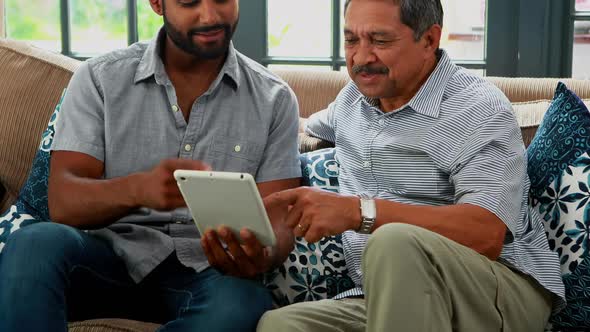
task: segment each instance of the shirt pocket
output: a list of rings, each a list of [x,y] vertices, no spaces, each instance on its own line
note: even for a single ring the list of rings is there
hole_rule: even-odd
[[[444,175],[427,155],[413,151],[405,151],[395,150],[389,152],[387,160],[375,163],[373,169],[373,174],[381,189],[392,194],[417,199],[430,199],[439,197],[445,180]]]
[[[243,172],[248,173],[254,176],[261,161],[264,149],[264,145],[254,141],[243,138],[219,135],[214,137],[209,150],[209,157],[214,171],[220,171]]]

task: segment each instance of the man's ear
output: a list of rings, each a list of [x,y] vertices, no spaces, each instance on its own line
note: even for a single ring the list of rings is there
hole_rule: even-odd
[[[163,6],[162,2],[166,0],[149,0],[149,2],[154,12],[161,16],[163,15]]]
[[[428,30],[424,32],[421,39],[422,39],[425,50],[428,53],[434,53],[439,48],[441,39],[442,29],[440,25],[434,23]]]

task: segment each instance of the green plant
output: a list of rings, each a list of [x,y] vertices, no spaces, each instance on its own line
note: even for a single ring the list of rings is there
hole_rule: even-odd
[[[291,23],[287,23],[281,30],[279,35],[275,35],[271,33],[269,33],[268,40],[268,47],[271,49],[279,46],[290,29],[292,25]]]

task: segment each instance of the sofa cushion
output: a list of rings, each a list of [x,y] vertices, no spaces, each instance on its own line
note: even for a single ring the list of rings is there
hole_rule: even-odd
[[[590,154],[590,114],[582,100],[562,83],[559,83],[552,101],[528,150],[528,171],[531,181],[530,196],[531,204],[542,216],[550,248],[559,255],[563,278],[566,288],[567,307],[558,314],[552,317],[551,321],[556,328],[590,328],[590,261],[589,255],[590,217]]]
[[[299,108],[300,117],[306,118],[318,111],[326,108],[330,103],[334,101],[341,89],[348,83],[350,79],[347,73],[336,71],[326,72],[322,71],[288,70],[275,70],[275,74],[281,77],[292,89],[297,97]]]
[[[354,284],[347,274],[342,244],[340,236],[325,237],[317,243],[308,243],[302,238],[296,238],[295,247],[284,264],[276,270],[266,274],[264,282],[267,287],[272,290],[275,305],[282,306],[293,303],[330,298],[349,289],[354,288]],[[329,148],[301,154],[300,158],[303,177],[303,185],[316,187],[338,193],[338,164],[334,158],[335,148]]]
[[[590,85],[587,80],[573,79],[541,78],[519,77],[491,77],[489,76],[485,78],[498,87],[507,97],[513,103],[524,102],[538,100],[551,100],[555,92],[555,88],[559,82],[563,82],[580,97],[585,99],[590,97]]]
[[[43,131],[59,98],[61,93],[68,83],[73,72],[78,65],[79,61],[60,55],[33,47],[24,42],[0,39],[0,114],[2,121],[0,121],[0,173],[0,181],[6,188],[7,193],[0,203],[0,211],[6,210],[15,200],[29,172],[39,141],[39,136]]]
[[[6,210],[0,217],[0,253],[10,234],[20,228],[35,222],[42,221],[50,221],[49,214],[47,197],[50,155],[50,148],[54,138],[55,128],[59,115],[61,103],[65,92],[64,90],[62,97],[57,105],[46,129],[43,133],[41,139],[29,176],[18,197],[16,203]]]

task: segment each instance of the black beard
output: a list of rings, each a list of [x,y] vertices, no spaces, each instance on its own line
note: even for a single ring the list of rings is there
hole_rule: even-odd
[[[201,59],[210,60],[218,59],[226,55],[232,38],[238,23],[239,17],[233,27],[229,24],[219,24],[194,28],[188,31],[186,35],[177,29],[167,20],[165,6],[163,12],[164,28],[167,34],[175,45],[180,49],[186,53]],[[220,46],[208,47],[202,47],[193,41],[193,36],[198,33],[202,33],[211,31],[220,30],[221,28],[224,32],[224,40]]]

